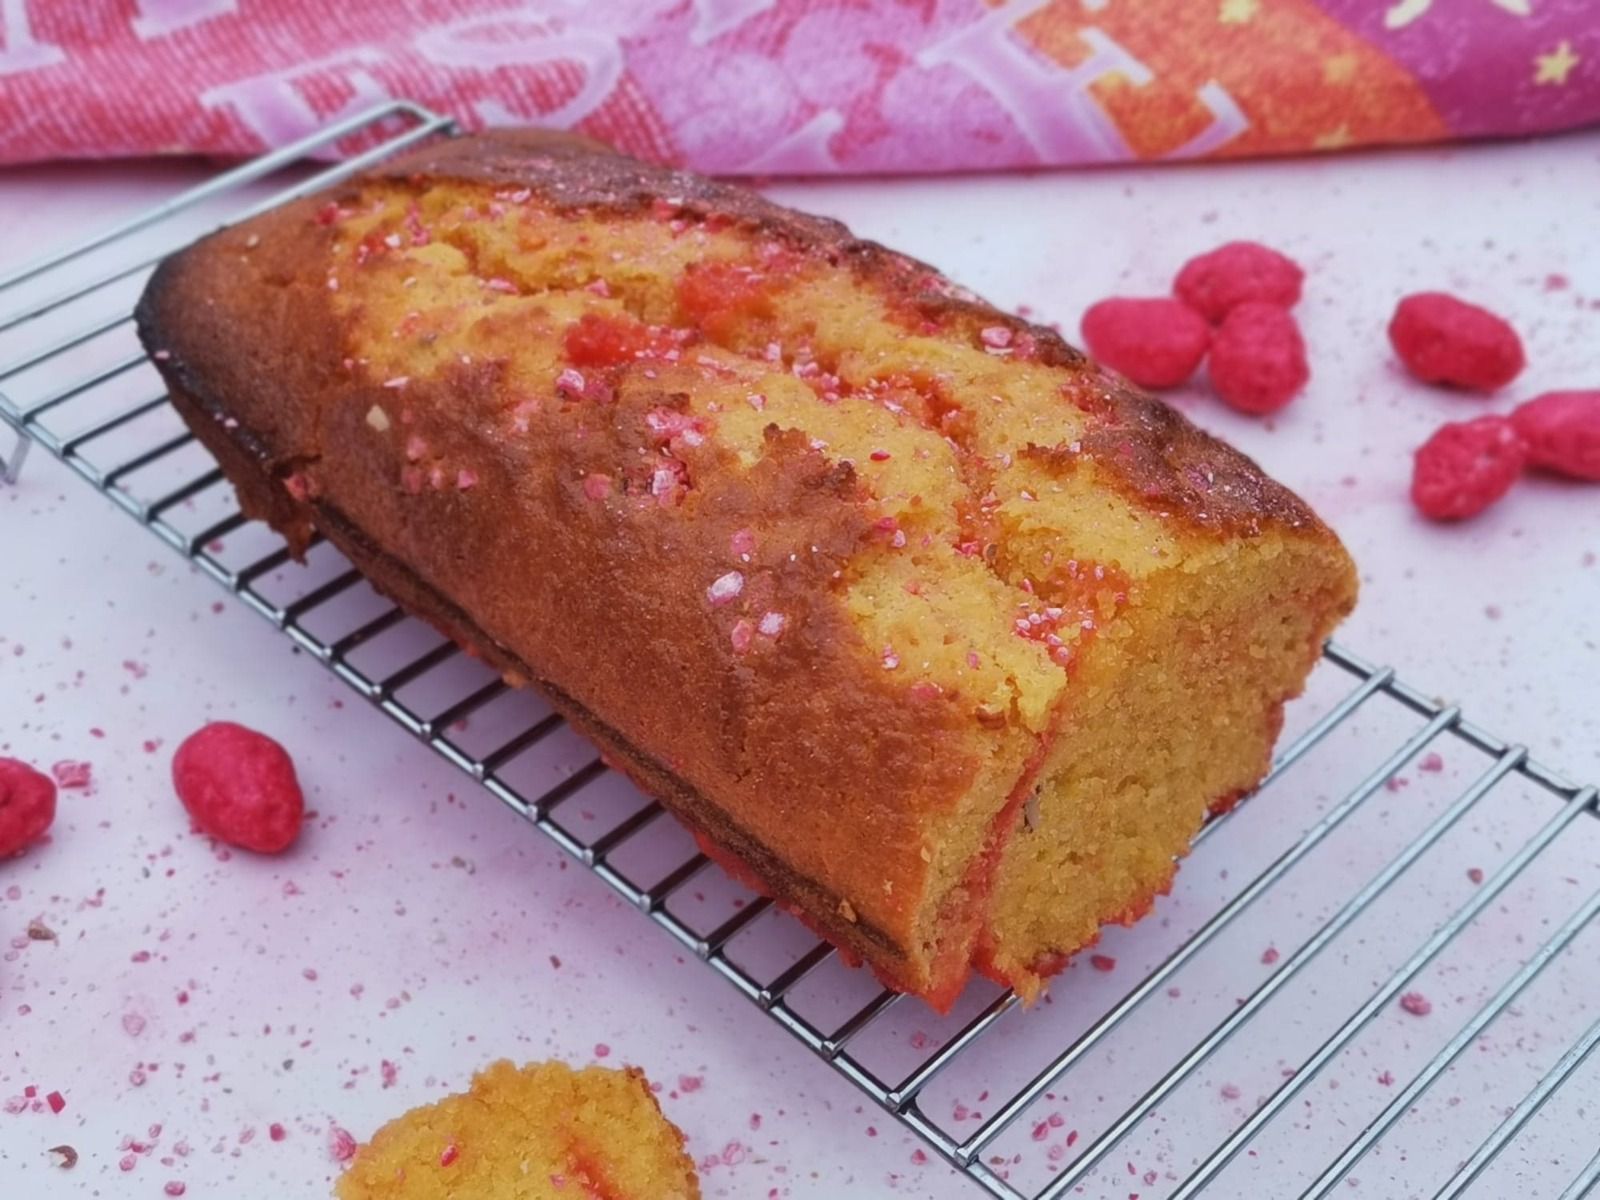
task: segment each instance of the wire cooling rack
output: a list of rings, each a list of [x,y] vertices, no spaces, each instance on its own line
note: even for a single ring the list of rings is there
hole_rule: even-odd
[[[178,421],[132,334],[131,303],[156,260],[200,232],[332,183],[407,145],[456,132],[450,120],[401,102],[339,122],[33,264],[0,274],[0,416],[19,436],[0,473],[12,483],[36,442],[327,666],[365,698],[528,819],[978,1185],[996,1197],[1261,1195],[1251,1164],[1280,1132],[1278,1158],[1305,1198],[1349,1188],[1369,1154],[1389,1180],[1378,1194],[1459,1197],[1488,1171],[1508,1175],[1513,1144],[1559,1165],[1563,1200],[1591,1195],[1600,1181],[1592,1119],[1547,1120],[1600,1041],[1592,967],[1560,999],[1540,998],[1543,983],[1596,960],[1594,940],[1569,952],[1599,912],[1594,788],[1578,786],[1394,676],[1331,643],[1262,789],[1272,800],[1244,805],[1204,828],[1173,900],[1178,916],[1107,936],[1137,972],[1069,969],[1046,1004],[1024,1014],[1013,995],[976,983],[946,1019],[877,986],[760,897],[716,907],[704,895],[740,893],[655,804],[624,789],[604,833],[591,837],[570,814],[608,775],[591,750],[576,769],[552,767],[547,747],[573,736],[536,697],[514,690],[376,594],[326,542],[315,542],[306,567],[292,566],[282,542],[242,517],[221,472]],[[1541,1036],[1486,1070],[1479,1102],[1442,1123],[1459,1135],[1443,1179],[1404,1179],[1410,1122],[1449,1077],[1467,1092],[1474,1060],[1530,1008]],[[1237,1087],[1166,1137],[1165,1170],[1134,1177],[1133,1150],[1169,1110],[1253,1062],[1270,1064],[1247,1101]],[[1198,996],[1185,991],[1196,967],[1238,960],[1240,917],[1277,913],[1284,941]],[[1307,1120],[1310,1104],[1379,1053],[1403,1069],[1330,1122]],[[1430,1022],[1431,1041],[1393,1029],[1427,1003],[1411,988],[1430,978],[1458,993],[1450,1022]],[[1492,826],[1497,866],[1463,868],[1472,830]],[[336,150],[340,164],[312,170],[307,159]],[[1250,821],[1249,836],[1218,836]]]

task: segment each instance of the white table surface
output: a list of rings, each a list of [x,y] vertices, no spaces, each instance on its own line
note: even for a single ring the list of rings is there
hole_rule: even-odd
[[[176,1180],[194,1197],[323,1196],[337,1170],[327,1148],[332,1123],[365,1137],[385,1117],[465,1084],[473,1068],[498,1056],[635,1062],[664,1085],[663,1102],[702,1160],[708,1197],[968,1196],[978,1193],[677,946],[481,791],[353,698],[343,686],[40,452],[15,488],[0,487],[0,752],[44,765],[71,758],[93,763],[93,790],[64,792],[52,840],[0,868],[0,1103],[31,1086],[66,1097],[64,1112],[0,1111],[0,1196],[158,1196]],[[1082,308],[1106,294],[1160,294],[1183,259],[1231,237],[1258,237],[1301,259],[1310,273],[1301,313],[1315,373],[1308,392],[1271,422],[1237,417],[1193,387],[1176,402],[1301,492],[1340,531],[1362,568],[1364,598],[1340,638],[1579,779],[1600,779],[1600,489],[1531,478],[1482,520],[1447,529],[1423,522],[1405,500],[1411,451],[1438,422],[1500,409],[1546,388],[1600,385],[1600,132],[1547,141],[1281,162],[951,179],[786,183],[769,191],[934,262],[1003,306],[1025,305],[1073,333]],[[277,860],[221,854],[190,832],[169,787],[169,753],[198,724],[224,717],[269,731],[294,753],[316,815],[295,851]],[[1531,365],[1501,399],[1469,399],[1414,386],[1395,369],[1382,329],[1399,294],[1446,287],[1496,307],[1523,331]],[[194,164],[31,167],[0,172],[0,265],[11,265],[201,176]],[[1173,1125],[1087,1182],[1084,1194],[1164,1196],[1195,1158]],[[1451,1142],[1452,1110],[1442,1107],[1413,1134],[1411,1162],[1454,1163],[1477,1139]],[[1593,939],[1552,1000],[1593,1019],[1600,976]],[[1364,1196],[1413,1195],[1395,1159],[1370,1159],[1357,1173]],[[1554,1190],[1581,1162],[1555,1140],[1524,1159],[1551,1167]],[[1600,1104],[1600,1072],[1574,1080],[1576,1113]],[[51,1166],[45,1147],[70,1142],[83,1157],[70,1173]],[[1076,969],[1059,982],[1057,1005],[1101,981]],[[1136,959],[1143,929],[1120,934],[1123,958]],[[1513,1065],[1538,1057],[1521,1041],[1502,1049]],[[56,931],[54,943],[25,938],[34,918]],[[155,1146],[120,1169],[129,1137]],[[1328,866],[1334,894],[1354,884]]]

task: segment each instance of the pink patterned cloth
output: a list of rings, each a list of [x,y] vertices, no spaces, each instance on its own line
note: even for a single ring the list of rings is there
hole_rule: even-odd
[[[252,154],[395,96],[456,116],[466,128],[517,122],[576,128],[645,156],[723,173],[935,171],[1307,151],[1365,144],[1552,131],[1600,120],[1600,15],[1593,0],[980,0],[576,0],[525,7],[500,0],[81,0],[0,0],[0,161],[181,152]]]

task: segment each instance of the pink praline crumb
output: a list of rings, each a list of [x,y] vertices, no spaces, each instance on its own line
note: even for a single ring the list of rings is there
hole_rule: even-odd
[[[1415,1016],[1425,1016],[1432,1012],[1431,1002],[1421,992],[1407,992],[1401,996],[1399,1003],[1401,1008],[1408,1013]]]
[[[68,760],[55,763],[50,770],[60,789],[77,789],[86,788],[91,784],[92,768],[90,763]]]
[[[742,618],[735,622],[730,632],[730,640],[732,647],[736,653],[741,654],[747,653],[754,641],[755,631],[755,626],[748,620]]]
[[[716,579],[708,587],[706,593],[708,602],[714,607],[719,607],[730,602],[739,596],[744,586],[744,577],[739,571],[729,571]]]
[[[337,1125],[333,1125],[330,1129],[329,1136],[329,1151],[334,1160],[340,1162],[345,1162],[354,1156],[358,1144],[348,1131]]]

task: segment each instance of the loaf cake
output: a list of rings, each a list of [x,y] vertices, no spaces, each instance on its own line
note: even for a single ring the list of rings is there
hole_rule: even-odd
[[[548,700],[695,833],[708,853],[895,986],[947,1007],[974,967],[1028,995],[1107,922],[1136,919],[1165,888],[1200,823],[1262,779],[1286,699],[1298,693],[1326,634],[1354,603],[1356,574],[1338,539],[1304,504],[1245,457],[1087,360],[1052,332],[1000,312],[918,262],[740,188],[637,162],[584,139],[532,130],[445,139],[343,184],[212,235],[160,265],[138,306],[138,328],[181,413],[236,486],[246,513],[269,521],[299,549],[319,529],[385,592]]]
[[[475,1075],[469,1091],[412,1110],[384,1125],[357,1153],[335,1187],[337,1200],[698,1200],[700,1193],[693,1163],[684,1151],[684,1135],[663,1115],[642,1071],[591,1067],[578,1071],[555,1061],[518,1068],[501,1060]]]

